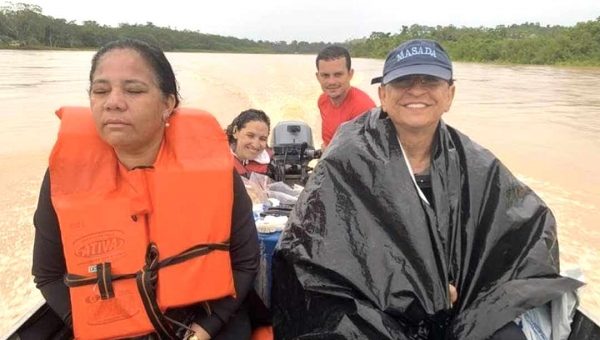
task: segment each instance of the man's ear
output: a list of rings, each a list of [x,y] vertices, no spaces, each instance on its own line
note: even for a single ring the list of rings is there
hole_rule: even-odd
[[[448,95],[446,103],[445,112],[449,111],[453,102],[453,100],[455,96],[456,89],[455,85],[451,85],[448,90]]]
[[[384,85],[380,85],[378,88],[378,93],[381,105],[382,110],[385,112],[387,112],[385,106],[385,100],[386,96],[385,87]]]

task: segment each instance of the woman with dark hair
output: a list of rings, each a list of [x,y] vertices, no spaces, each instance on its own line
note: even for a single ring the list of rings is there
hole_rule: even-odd
[[[259,266],[259,250],[251,203],[240,176],[234,169],[226,137],[215,118],[205,111],[180,108],[176,79],[171,66],[161,50],[137,40],[123,40],[110,43],[98,51],[92,60],[89,95],[90,108],[62,107],[56,114],[62,119],[57,141],[53,148],[34,217],[35,233],[32,270],[35,282],[49,305],[73,330],[76,339],[250,339],[251,329],[246,299],[252,287]]]
[[[266,113],[260,110],[250,109],[242,112],[237,116],[227,128],[226,131],[232,153],[235,155],[235,167],[240,175],[247,177],[253,172],[273,177],[274,171],[272,163],[273,152],[268,148],[268,139],[270,132],[270,120]]]

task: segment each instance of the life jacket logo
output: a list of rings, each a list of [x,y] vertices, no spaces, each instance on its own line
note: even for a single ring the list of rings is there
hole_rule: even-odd
[[[94,303],[100,300],[100,295],[94,294],[87,297],[86,296],[85,302],[89,304]]]
[[[95,257],[119,250],[125,243],[124,239],[121,231],[112,231],[110,232],[103,232],[86,236],[76,241],[74,245],[75,255],[78,257],[88,258]]]
[[[139,313],[141,304],[136,303],[138,300],[136,292],[129,290],[115,291],[116,297],[106,300],[102,300],[99,295],[93,294],[85,298],[87,315],[86,323],[89,325],[109,325],[124,319],[132,318]]]

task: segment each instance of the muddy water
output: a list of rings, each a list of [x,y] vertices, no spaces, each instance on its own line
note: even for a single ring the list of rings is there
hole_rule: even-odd
[[[520,178],[533,188],[550,206],[558,219],[562,268],[581,267],[589,284],[583,294],[583,306],[600,317],[600,269],[596,263],[600,258],[600,163],[600,97],[597,89],[600,84],[600,69],[575,69],[546,67],[498,66],[456,63],[457,93],[453,107],[444,117],[446,121],[492,151]],[[87,105],[87,79],[92,52],[0,51],[0,217],[0,307],[0,334],[6,332],[13,323],[41,298],[33,284],[30,270],[33,233],[32,220],[40,184],[59,125],[53,111],[63,105]],[[320,145],[320,121],[316,103],[320,90],[315,78],[314,57],[297,55],[247,55],[174,53],[168,55],[177,74],[185,106],[202,108],[213,112],[224,127],[241,110],[252,107],[266,110],[274,124],[283,120],[304,120],[312,126],[316,145]],[[356,72],[352,84],[363,89],[378,103],[376,87],[369,85],[370,79],[381,72],[382,62],[378,60],[357,59],[352,62]]]

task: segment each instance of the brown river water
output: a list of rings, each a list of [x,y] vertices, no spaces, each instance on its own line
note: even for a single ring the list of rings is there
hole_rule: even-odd
[[[528,66],[501,66],[478,64],[455,63],[457,94],[452,108],[444,117],[447,123],[457,128],[496,154],[518,177],[535,190],[551,208],[557,218],[560,244],[562,269],[580,267],[588,284],[583,290],[582,306],[600,318],[600,245],[600,82],[600,69],[563,68]],[[87,80],[92,52],[0,51],[0,217],[0,337],[42,298],[32,282],[31,261],[34,228],[32,220],[40,185],[56,135],[59,122],[53,112],[62,105],[87,105]],[[312,127],[316,145],[320,145],[320,121],[316,100],[321,91],[315,77],[314,56],[229,54],[169,53],[168,57],[173,65],[179,81],[184,105],[209,110],[225,127],[242,109],[257,108],[266,111],[274,123],[285,120],[304,120]],[[370,84],[370,79],[380,74],[383,60],[353,59],[355,74],[352,84],[366,91],[378,103],[376,86]]]

